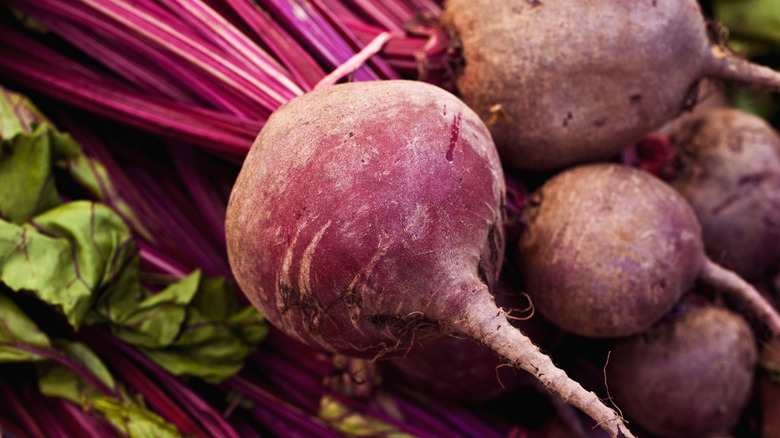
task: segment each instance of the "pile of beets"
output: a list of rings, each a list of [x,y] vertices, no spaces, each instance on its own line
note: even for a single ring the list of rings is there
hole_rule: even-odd
[[[707,25],[696,0],[536,0],[448,0],[438,26],[449,43],[453,85],[451,91],[422,81],[396,80],[345,83],[323,87],[292,99],[274,112],[258,136],[234,185],[227,212],[226,231],[230,265],[243,292],[274,326],[298,340],[328,352],[373,360],[387,375],[426,391],[467,401],[491,400],[521,385],[538,386],[589,417],[579,432],[589,437],[595,424],[610,436],[709,437],[735,435],[763,429],[766,437],[780,433],[773,423],[780,397],[768,371],[780,365],[780,328],[774,279],[780,258],[780,136],[764,120],[735,109],[698,107],[704,85],[733,80],[768,91],[780,92],[780,74],[737,57],[709,38]],[[759,424],[748,424],[744,413],[751,403],[757,406]]]

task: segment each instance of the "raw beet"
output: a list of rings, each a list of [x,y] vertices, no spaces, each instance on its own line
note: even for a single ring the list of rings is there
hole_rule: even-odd
[[[761,325],[766,325],[772,334],[780,335],[780,316],[761,294],[741,277],[711,261],[704,253],[700,226],[694,212],[682,196],[668,184],[647,172],[619,164],[602,163],[582,165],[561,172],[549,179],[530,196],[525,216],[526,227],[519,239],[514,258],[536,309],[550,321],[565,330],[581,336],[611,338],[637,334],[648,328],[668,312],[697,279],[725,294]]]
[[[679,169],[671,183],[687,200],[694,210],[702,226],[705,248],[710,258],[723,266],[733,270],[748,281],[758,281],[768,269],[774,269],[780,259],[780,136],[767,122],[758,117],[736,109],[724,108],[707,111],[688,120],[670,134],[675,149]]]
[[[695,438],[727,436],[737,423],[752,394],[757,356],[756,341],[748,323],[739,315],[725,308],[708,303],[684,302],[676,311],[643,334],[620,340],[615,345],[606,368],[608,387],[611,395],[629,420],[662,437],[675,438]]]
[[[307,343],[331,351],[358,357],[373,357],[406,350],[412,340],[438,333],[444,315],[463,313],[464,296],[487,292],[489,284],[496,280],[503,257],[503,208],[505,191],[500,163],[483,123],[451,94],[432,86],[408,81],[386,81],[336,85],[293,99],[273,114],[251,149],[233,189],[227,213],[227,233],[230,262],[242,290],[273,324]]]
[[[342,84],[316,90],[289,101],[272,114],[247,156],[230,196],[226,219],[227,252],[237,282],[252,303],[276,326],[292,337],[329,352],[370,358],[403,354],[415,340],[443,333],[470,338],[490,348],[506,362],[530,372],[549,390],[588,414],[613,436],[632,436],[616,413],[566,375],[524,335],[509,323],[506,313],[497,307],[489,290],[498,276],[504,251],[503,222],[505,195],[502,167],[488,131],[476,114],[450,93],[432,85],[411,81],[379,81]]]
[[[693,212],[681,196],[665,183],[649,174],[631,167],[615,164],[593,164],[579,166],[560,173],[550,179],[530,197],[531,205],[525,213],[528,218],[525,230],[519,240],[515,257],[534,305],[543,316],[566,331],[587,337],[620,337],[638,333],[648,328],[672,308],[685,291],[689,289],[699,274],[704,259],[699,225]]]
[[[732,79],[780,91],[780,74],[737,58],[710,42],[700,7],[696,0],[639,1],[605,0],[447,0],[441,22],[444,31],[450,35],[457,94],[488,123],[504,164],[512,167],[542,171],[562,168],[578,163],[605,159],[619,152],[694,105],[697,99],[697,85],[703,78]]]

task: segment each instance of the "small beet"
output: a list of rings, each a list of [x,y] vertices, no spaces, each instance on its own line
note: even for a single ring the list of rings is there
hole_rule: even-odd
[[[660,179],[644,171],[618,164],[603,163],[576,166],[559,173],[548,180],[532,194],[525,215],[526,227],[519,239],[514,258],[536,309],[550,321],[564,330],[583,336],[604,338],[621,337],[639,333],[650,327],[671,309],[696,280],[700,280],[736,300],[758,323],[767,325],[772,334],[780,334],[780,315],[757,290],[734,273],[712,262],[704,253],[700,226],[693,210],[679,193]]]
[[[780,90],[780,73],[735,57],[710,41],[699,4],[696,0],[637,1],[491,0],[447,0],[441,22],[444,32],[450,36],[457,94],[488,123],[504,164],[511,167],[541,171],[560,169],[574,164],[605,159],[621,151],[693,106],[697,99],[697,85],[704,78],[735,80],[776,91]]]
[[[722,108],[704,112],[688,120],[670,134],[679,165],[676,175],[670,182],[687,200],[694,210],[702,227],[704,244],[709,257],[725,267],[733,270],[748,281],[758,281],[768,269],[774,269],[780,259],[780,135],[763,119],[736,109]]]
[[[679,309],[644,333],[617,341],[605,369],[610,394],[629,420],[661,437],[674,438],[698,438],[727,436],[737,423],[752,394],[757,357],[756,341],[748,323],[739,315],[727,309],[707,303],[691,303],[683,302]]]
[[[250,150],[231,193],[226,216],[227,251],[233,273],[244,294],[277,327],[291,336],[325,351],[369,358],[404,354],[416,339],[444,334],[469,338],[494,351],[504,362],[528,371],[552,392],[588,414],[614,437],[631,435],[616,412],[569,377],[508,321],[506,313],[497,307],[490,292],[502,264],[504,246],[503,221],[506,197],[502,167],[488,130],[475,113],[453,95],[433,85],[412,81],[378,81],[338,84],[295,97],[272,114]]]
[[[590,337],[621,337],[641,332],[649,327],[669,311],[696,279],[703,263],[703,255],[699,225],[691,209],[671,187],[651,175],[630,167],[614,164],[582,165],[560,173],[547,181],[530,199],[537,204],[529,208],[527,227],[521,236],[516,253],[516,257],[529,294],[537,310],[549,320],[568,332]]]

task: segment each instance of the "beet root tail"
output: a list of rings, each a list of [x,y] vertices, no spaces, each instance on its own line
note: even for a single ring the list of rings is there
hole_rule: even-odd
[[[734,272],[727,269],[706,258],[700,277],[701,281],[717,290],[729,299],[744,312],[745,316],[769,332],[770,338],[780,338],[780,314],[764,296],[749,283]]]
[[[709,62],[706,74],[708,77],[739,82],[761,90],[780,93],[780,72],[768,67],[757,64],[726,51],[722,48],[718,46],[712,46],[710,53]]]
[[[530,373],[549,391],[565,402],[581,410],[590,417],[613,438],[630,438],[634,437],[627,427],[623,418],[613,409],[607,406],[594,392],[586,390],[581,384],[569,377],[566,372],[556,366],[550,357],[542,352],[529,338],[510,324],[503,313],[475,328],[473,333],[465,333],[494,351],[507,363],[522,369]]]

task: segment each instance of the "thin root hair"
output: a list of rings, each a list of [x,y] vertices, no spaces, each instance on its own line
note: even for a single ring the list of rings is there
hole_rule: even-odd
[[[530,296],[525,292],[520,292],[528,301],[528,305],[524,308],[520,309],[516,308],[511,308],[507,309],[501,308],[501,309],[506,315],[507,319],[512,320],[527,320],[531,318],[535,313],[535,307],[532,301]],[[528,316],[514,316],[511,314],[515,312],[528,313]]]
[[[510,364],[506,363],[502,363],[495,367],[495,371],[497,380],[499,384],[503,390],[506,390],[506,387],[502,381],[499,373],[499,369],[503,367],[508,367],[515,371],[516,373],[517,368],[514,366]]]
[[[607,376],[607,372],[606,372],[609,361],[612,352],[608,350],[606,359],[603,368],[604,384],[607,396],[605,397],[614,408],[617,412],[618,416],[625,424],[629,423],[625,419],[621,409],[619,408],[610,394],[609,391]],[[597,424],[594,428],[599,426]]]

